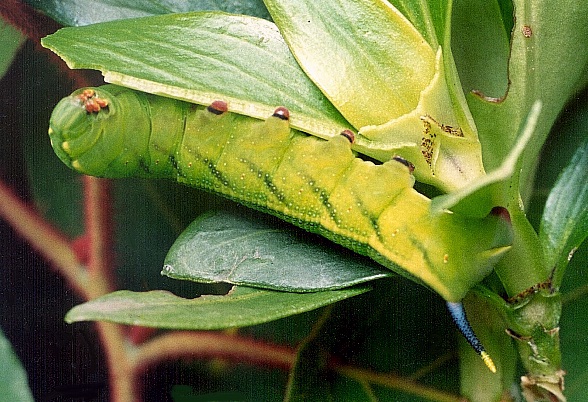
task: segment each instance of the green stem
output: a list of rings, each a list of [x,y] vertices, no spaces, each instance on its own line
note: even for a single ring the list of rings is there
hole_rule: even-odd
[[[546,262],[540,241],[537,234],[525,215],[518,191],[511,199],[507,208],[509,212],[513,231],[513,242],[512,249],[499,262],[495,268],[495,271],[500,279],[509,298],[512,298],[524,293],[538,284],[546,282],[550,279],[551,271],[546,265]],[[512,179],[511,183],[518,182],[518,174]]]

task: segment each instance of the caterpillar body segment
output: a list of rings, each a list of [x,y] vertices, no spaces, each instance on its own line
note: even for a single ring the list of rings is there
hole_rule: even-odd
[[[429,211],[430,200],[413,189],[412,164],[400,157],[379,165],[360,159],[352,152],[349,132],[326,141],[290,128],[288,109],[281,107],[264,121],[229,112],[231,106],[221,101],[205,107],[109,85],[94,89],[94,95],[89,97],[86,89],[77,91],[57,105],[50,123],[50,133],[54,150],[66,164],[83,173],[103,177],[165,177],[230,198],[248,206],[273,214],[307,230],[320,234],[359,253],[369,256],[383,265],[431,288],[446,300],[456,302],[489,273],[495,261],[507,250],[510,243],[510,229],[499,217],[490,216],[482,220],[466,218],[449,212],[432,215]],[[105,106],[96,111],[86,108],[88,99],[97,99]]]

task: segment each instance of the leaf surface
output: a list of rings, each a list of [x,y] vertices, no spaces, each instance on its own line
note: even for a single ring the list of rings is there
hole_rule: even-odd
[[[522,195],[528,194],[532,184],[532,177],[539,153],[552,125],[565,103],[584,80],[588,59],[588,53],[585,49],[588,45],[588,2],[549,0],[541,0],[530,2],[522,0],[513,1],[515,13],[508,70],[510,84],[505,99],[490,99],[479,93],[469,95],[468,101],[479,131],[479,136],[484,152],[484,165],[489,172],[501,164],[514,145],[518,130],[532,104],[538,100],[542,101],[544,110],[537,124],[537,130],[526,148],[521,175]],[[456,36],[465,41],[472,32],[460,31]],[[497,36],[496,40],[503,43],[504,39]],[[487,27],[493,29],[494,23]]]
[[[134,18],[155,15],[202,10],[216,10],[268,18],[269,16],[261,0],[241,0],[237,1],[215,0],[163,0],[159,1],[145,0],[94,0],[90,2],[85,0],[25,0],[32,6],[40,10],[65,26],[81,26],[114,20]]]
[[[405,16],[384,0],[344,0],[336,2],[316,2],[305,0],[266,0],[267,7],[294,55],[306,73],[354,127],[360,129],[354,146],[359,152],[381,161],[400,155],[414,164],[417,180],[433,185],[445,191],[454,190],[483,175],[482,157],[475,127],[466,106],[449,47],[437,45],[437,29],[444,43],[450,25],[446,20],[447,7],[402,7],[410,11],[435,47],[431,46]]]
[[[143,91],[205,105],[219,99],[227,102],[230,111],[262,119],[270,117],[277,106],[284,106],[290,109],[292,126],[324,138],[336,135],[350,126],[299,67],[274,24],[259,18],[232,15],[215,12],[196,12],[108,22],[89,26],[64,28],[42,40],[42,44],[62,57],[70,68],[101,70],[107,82]]]
[[[391,0],[388,2],[398,9],[404,16],[408,18],[415,27],[435,50],[443,40],[445,33],[446,24],[447,8],[450,2],[445,1],[433,2],[420,2],[408,0]]]
[[[384,123],[414,109],[418,102],[420,93],[433,77],[435,70],[435,51],[405,17],[387,2],[366,0],[355,1],[321,2],[294,0],[265,0],[266,6],[299,63],[310,78],[314,81],[341,112],[356,128]]]
[[[4,22],[5,21],[0,17],[0,53],[2,56],[0,59],[0,78],[2,78],[9,68],[14,58],[25,38],[21,33],[10,25]]]
[[[0,372],[0,394],[4,400],[9,400],[23,402],[35,401],[29,388],[27,374],[9,342],[2,331],[0,331],[0,362],[2,365],[2,369]]]
[[[370,260],[341,247],[335,246],[319,237],[260,215],[244,210],[242,214],[223,212],[212,214],[193,222],[176,241],[168,253],[162,274],[175,279],[190,280],[198,282],[224,282],[287,291],[314,291],[338,289],[379,278],[393,276],[392,272]]]
[[[512,19],[512,15],[504,15],[498,0],[471,0],[467,2],[454,2],[452,24],[452,49],[464,92],[468,93],[474,90],[489,97],[500,98],[506,94],[508,83],[508,67],[510,27],[504,26]]]
[[[130,325],[175,329],[204,330],[222,329],[255,325],[312,310],[368,291],[369,287],[361,287],[332,291],[300,294],[296,293],[271,291],[244,287],[235,287],[226,296],[205,295],[192,299],[181,298],[167,291],[134,292],[128,291],[117,291],[74,307],[65,317],[68,323],[83,321],[107,321]]]
[[[539,235],[549,266],[555,267],[554,283],[557,287],[561,282],[565,268],[574,252],[584,241],[588,236],[588,137],[585,132],[585,138],[576,151],[569,164],[562,172],[550,193],[546,203],[544,213],[541,221]]]

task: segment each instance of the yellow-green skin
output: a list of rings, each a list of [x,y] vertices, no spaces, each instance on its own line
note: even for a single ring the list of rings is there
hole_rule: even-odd
[[[108,106],[95,113],[87,111],[79,96],[83,90],[78,90],[57,105],[51,118],[49,131],[54,151],[67,165],[84,174],[114,178],[133,176],[174,179],[181,183],[219,194],[251,207],[273,214],[309,231],[320,234],[333,241],[371,258],[396,272],[426,285],[449,301],[460,301],[470,289],[487,275],[496,261],[508,248],[510,233],[507,224],[498,217],[490,216],[482,220],[466,218],[449,212],[433,215],[429,211],[430,200],[413,189],[414,179],[408,167],[394,159],[379,166],[354,156],[347,138],[338,136],[326,141],[290,128],[288,121],[275,116],[263,121],[232,113],[213,114],[205,107],[114,86],[94,88],[97,98],[107,100]]]

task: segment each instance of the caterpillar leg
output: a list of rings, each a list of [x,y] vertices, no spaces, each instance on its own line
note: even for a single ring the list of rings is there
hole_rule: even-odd
[[[496,368],[494,363],[489,355],[485,350],[482,344],[475,334],[467,319],[464,307],[461,302],[447,302],[446,304],[454,322],[462,334],[477,353],[479,354],[490,371],[496,374]]]

